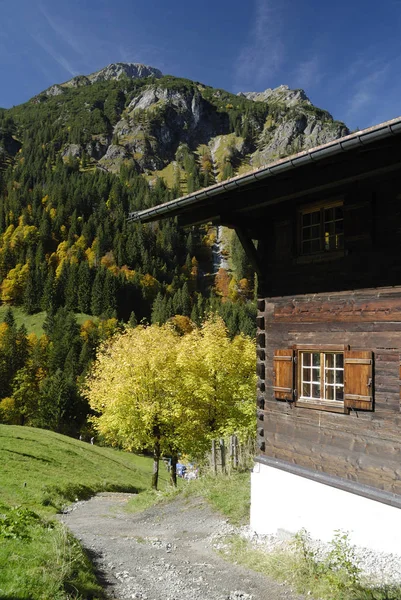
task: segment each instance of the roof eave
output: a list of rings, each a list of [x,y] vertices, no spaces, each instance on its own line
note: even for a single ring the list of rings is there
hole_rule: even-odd
[[[205,200],[245,186],[254,181],[259,181],[293,169],[297,169],[307,165],[351,150],[401,133],[401,116],[397,118],[369,128],[356,132],[323,145],[306,150],[290,156],[243,175],[238,176],[166,203],[145,210],[129,213],[128,222],[148,222],[175,215],[183,209],[186,209]]]

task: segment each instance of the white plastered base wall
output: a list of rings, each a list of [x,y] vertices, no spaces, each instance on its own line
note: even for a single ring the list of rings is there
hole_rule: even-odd
[[[333,539],[334,531],[339,530],[349,532],[350,540],[354,545],[370,548],[374,550],[401,554],[401,510],[385,504],[357,495],[272,467],[256,462],[251,478],[251,527],[257,534],[279,534],[283,532],[294,534],[304,527],[313,538],[327,542]]]

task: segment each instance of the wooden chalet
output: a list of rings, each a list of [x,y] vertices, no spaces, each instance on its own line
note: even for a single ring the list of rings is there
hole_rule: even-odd
[[[304,526],[315,538],[329,540],[337,528],[349,532],[353,541],[364,546],[401,553],[401,419],[400,407],[401,303],[401,117],[283,159],[259,169],[157,207],[129,215],[131,220],[145,222],[176,216],[183,226],[212,221],[235,229],[260,279],[257,324],[257,428],[259,449],[252,476],[251,525],[258,533],[295,532]]]

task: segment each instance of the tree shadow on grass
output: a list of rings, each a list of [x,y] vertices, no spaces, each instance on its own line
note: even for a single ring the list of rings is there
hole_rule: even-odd
[[[102,553],[92,549],[84,548],[84,551],[93,568],[93,572],[99,585],[101,586],[103,591],[102,598],[106,599],[106,591],[112,587],[112,583],[108,577],[105,571],[100,567],[102,557]],[[80,590],[81,594],[85,593],[85,590]],[[89,596],[85,595],[82,597],[86,598]]]

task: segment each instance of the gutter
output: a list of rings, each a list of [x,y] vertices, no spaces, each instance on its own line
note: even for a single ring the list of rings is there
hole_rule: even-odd
[[[185,208],[197,204],[203,200],[217,196],[224,192],[239,189],[255,181],[259,181],[308,164],[367,145],[376,141],[401,134],[401,117],[397,118],[347,136],[320,146],[306,150],[249,173],[233,178],[188,195],[152,208],[130,213],[128,217],[128,222],[142,222],[156,220],[158,216],[166,216],[178,209]]]

